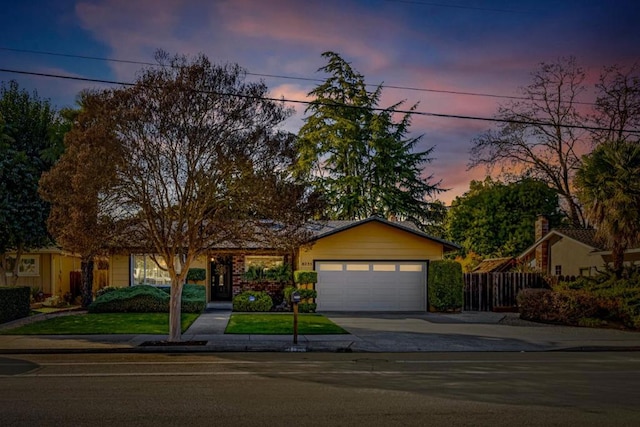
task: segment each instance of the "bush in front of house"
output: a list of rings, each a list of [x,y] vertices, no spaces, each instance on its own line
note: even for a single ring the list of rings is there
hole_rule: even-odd
[[[640,270],[631,269],[625,273],[625,278],[619,279],[608,272],[592,277],[579,277],[571,281],[561,282],[553,286],[553,290],[541,290],[525,289],[518,294],[518,302],[521,318],[529,320],[581,326],[600,326],[613,324],[635,329],[640,329]]]
[[[270,311],[273,305],[273,300],[265,291],[245,291],[233,297],[233,311],[240,312],[265,312]]]
[[[190,268],[187,273],[186,280],[187,282],[191,282],[204,281],[206,278],[206,269],[202,268]]]
[[[296,288],[292,286],[289,286],[284,289],[284,298],[286,302],[289,309],[293,308],[292,307],[291,294],[296,290],[300,296],[301,301],[298,305],[298,311],[301,313],[312,313],[316,311],[317,304],[314,301],[317,296],[317,290],[313,289]]]
[[[96,291],[96,298],[97,298],[105,294],[115,291],[120,288],[112,286],[107,286],[102,288],[101,288]]]
[[[612,322],[633,328],[640,326],[635,324],[634,317],[629,313],[621,299],[598,295],[582,290],[570,290],[556,291],[541,289],[524,289],[518,293],[517,301],[521,318],[527,320],[576,326],[592,326],[605,325]]]
[[[163,288],[146,285],[138,285],[130,287],[117,288],[98,297],[94,301],[88,308],[89,313],[124,312],[169,312],[170,292],[170,287]],[[205,290],[203,286],[195,285],[184,285],[183,289],[182,298],[181,311],[187,313],[201,313],[206,304],[205,299]]]
[[[29,316],[30,312],[30,308],[31,288],[27,287],[0,287],[0,324]]]
[[[296,270],[294,273],[294,282],[298,284],[313,284],[317,283],[317,272],[309,270]]]
[[[429,262],[428,275],[428,298],[430,307],[437,311],[453,311],[461,309],[464,303],[463,288],[463,276],[461,264],[452,260],[438,260]]]

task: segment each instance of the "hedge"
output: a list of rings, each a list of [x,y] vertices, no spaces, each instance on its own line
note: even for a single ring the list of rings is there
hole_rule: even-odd
[[[31,289],[28,287],[0,287],[0,323],[3,323],[29,316],[30,312],[30,305]]]
[[[190,268],[187,273],[186,280],[187,282],[191,282],[204,281],[206,278],[206,269],[202,268]]]
[[[169,312],[170,292],[170,287],[158,287],[146,285],[137,285],[135,286],[120,288],[103,294],[96,298],[92,304],[87,308],[90,313],[123,312]],[[198,285],[192,285],[186,284],[183,286],[181,310],[186,313],[199,313],[203,311],[206,305],[205,298],[205,287]]]
[[[232,303],[233,307],[233,311],[240,312],[265,312],[270,311],[273,305],[272,299],[265,291],[245,291],[235,296]]]
[[[611,322],[618,323],[627,327],[634,328],[640,327],[636,313],[627,306],[621,298],[597,295],[585,290],[570,290],[554,291],[542,289],[523,289],[518,295],[517,299],[521,319],[577,326],[594,326]]]
[[[317,283],[317,271],[296,270],[294,273],[294,282],[298,284],[313,284]]]
[[[458,310],[462,308],[464,300],[463,291],[463,276],[461,264],[455,261],[449,260],[438,260],[429,262],[428,275],[428,298],[430,307],[437,311],[449,311]]]

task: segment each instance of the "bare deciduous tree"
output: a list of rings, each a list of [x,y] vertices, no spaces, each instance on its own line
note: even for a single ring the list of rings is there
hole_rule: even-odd
[[[640,64],[637,63],[629,67],[624,67],[616,65],[604,68],[596,85],[598,93],[593,119],[596,126],[607,130],[598,130],[593,132],[593,138],[596,143],[615,141],[624,141],[630,139],[637,140],[640,127]]]
[[[304,226],[316,200],[303,183],[295,181],[289,171],[296,158],[292,137],[276,129],[290,114],[283,104],[267,99],[267,87],[262,83],[246,83],[245,72],[237,65],[214,66],[203,54],[192,60],[159,52],[157,56],[160,66],[146,68],[133,86],[105,92],[90,108],[97,120],[84,133],[100,132],[116,141],[114,181],[104,189],[106,200],[116,200],[117,204],[108,204],[106,213],[110,222],[121,225],[115,245],[147,251],[166,269],[171,279],[169,341],[179,341],[181,337],[180,321],[182,288],[189,268],[196,258],[222,243],[244,244],[257,241],[272,247],[291,247],[306,236]],[[113,141],[104,141],[106,147],[112,147]]]
[[[557,191],[562,199],[562,206],[573,225],[579,227],[584,225],[582,210],[575,196],[572,180],[576,170],[580,165],[580,150],[585,142],[585,131],[578,128],[586,122],[577,107],[578,98],[585,90],[584,85],[585,73],[576,63],[574,58],[567,58],[551,64],[542,63],[540,69],[532,74],[533,82],[522,90],[523,99],[500,107],[496,117],[506,121],[495,130],[489,131],[474,139],[469,167],[485,165],[490,171],[497,168],[506,176],[529,176],[544,182]]]

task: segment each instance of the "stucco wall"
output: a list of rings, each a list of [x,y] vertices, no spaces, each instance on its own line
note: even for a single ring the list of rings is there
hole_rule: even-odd
[[[555,276],[556,272],[555,268],[558,264],[562,266],[562,275],[579,276],[581,268],[591,268],[593,275],[596,267],[602,269],[604,264],[601,256],[597,255],[590,255],[592,249],[571,239],[564,238],[551,245],[551,251],[549,270],[549,274]]]
[[[437,260],[443,258],[443,245],[437,242],[429,240],[385,224],[376,222],[369,222],[326,237],[316,241],[311,248],[302,248],[299,255],[297,269],[313,270],[313,260],[337,260],[341,259],[354,260]]]

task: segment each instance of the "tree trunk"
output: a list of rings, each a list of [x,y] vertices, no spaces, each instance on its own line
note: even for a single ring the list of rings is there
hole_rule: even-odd
[[[172,278],[170,298],[169,335],[168,342],[177,342],[181,341],[181,300],[183,285],[180,276]]]
[[[3,280],[5,286],[17,286],[19,265],[23,252],[23,246],[19,245],[16,251],[15,259],[11,271],[6,270],[8,258],[6,254],[3,255],[2,266],[3,266],[2,270]]]
[[[87,307],[91,304],[93,296],[92,287],[93,289],[93,280],[94,260],[93,256],[86,256],[81,258],[81,285],[82,289],[81,293],[82,299],[82,307]]]
[[[619,279],[621,278],[623,269],[624,261],[624,253],[625,249],[620,244],[614,243],[612,251],[613,270],[616,278]]]

